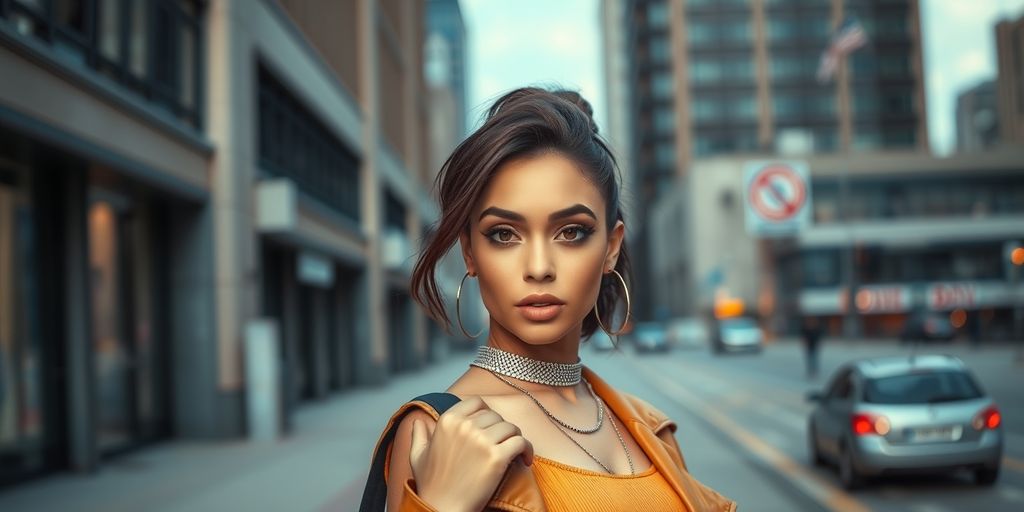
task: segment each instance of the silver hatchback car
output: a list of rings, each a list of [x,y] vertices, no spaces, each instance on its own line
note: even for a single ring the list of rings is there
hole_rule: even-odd
[[[992,485],[998,478],[1004,441],[999,410],[993,400],[985,394],[964,364],[956,357],[941,355],[919,355],[860,360],[843,365],[834,375],[824,393],[808,392],[807,399],[817,403],[811,414],[808,429],[809,456],[814,464],[837,463],[841,483],[850,490],[859,487],[867,477],[904,473],[925,473],[969,469],[979,485]]]

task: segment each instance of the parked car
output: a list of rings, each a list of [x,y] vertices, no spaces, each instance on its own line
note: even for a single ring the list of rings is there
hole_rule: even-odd
[[[664,326],[658,323],[650,322],[638,323],[630,334],[630,338],[637,352],[664,352],[668,350],[667,335]]]
[[[965,469],[970,470],[977,485],[992,485],[998,478],[1004,442],[1001,414],[993,399],[985,394],[967,367],[957,358],[942,354],[868,359],[849,363],[837,370],[824,393],[808,393],[808,399],[816,403],[809,419],[807,435],[810,458],[815,465],[836,463],[841,482],[848,489],[858,488],[867,477],[906,473],[928,473]]]
[[[901,341],[905,343],[915,341],[947,341],[952,340],[955,334],[955,330],[948,316],[938,313],[931,312],[927,313],[919,313],[911,315],[904,324],[901,336]]]
[[[709,334],[706,325],[700,318],[688,317],[686,318],[679,318],[670,322],[667,332],[667,339],[669,346],[676,347],[703,348],[707,346],[709,342]]]
[[[608,351],[616,349],[616,345],[609,334],[599,327],[595,331],[587,341],[595,351]]]
[[[761,329],[753,318],[747,317],[733,317],[718,321],[715,337],[712,347],[714,353],[748,351],[761,351],[764,337]]]

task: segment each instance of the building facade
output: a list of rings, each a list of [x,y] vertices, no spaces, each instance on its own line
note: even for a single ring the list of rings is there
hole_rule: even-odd
[[[651,259],[647,229],[649,206],[698,160],[719,155],[774,151],[788,139],[806,140],[815,153],[901,149],[928,150],[918,1],[914,0],[835,0],[815,2],[795,0],[627,0],[623,20],[631,63],[625,85],[631,90],[629,107],[634,134],[632,148],[640,230],[636,244],[641,262]],[[869,42],[842,62],[833,78],[822,82],[816,77],[820,60],[836,28],[846,19],[856,19],[865,30]],[[650,317],[656,313],[654,303],[643,299],[640,313]],[[649,275],[640,272],[640,287],[654,286]]]
[[[855,159],[825,155],[808,156],[812,223],[793,237],[762,240],[746,230],[743,185],[744,164],[749,160],[764,160],[758,155],[714,158],[698,161],[673,194],[667,194],[653,207],[652,226],[660,235],[652,272],[659,282],[672,283],[681,264],[691,269],[692,287],[660,286],[658,300],[675,308],[671,314],[711,317],[717,296],[736,298],[774,334],[798,334],[801,316],[823,317],[830,334],[872,338],[899,336],[909,316],[926,312],[948,316],[961,337],[983,340],[1013,339],[1013,307],[1024,302],[1024,283],[1014,283],[1004,248],[1019,245],[1024,238],[1024,149],[1018,147],[938,158],[914,152],[865,153]]]
[[[285,415],[302,403],[354,385],[381,384],[392,374],[425,365],[437,336],[407,292],[412,257],[426,228],[438,215],[425,186],[430,177],[427,97],[423,74],[425,3],[384,0],[321,3],[310,0],[180,0],[61,2],[0,1],[0,246],[0,480],[7,482],[55,469],[90,470],[116,454],[162,438],[235,438],[245,433],[243,348],[249,324],[267,318],[277,324]]]
[[[1000,143],[999,119],[1000,115],[997,98],[997,89],[995,80],[987,80],[960,93],[956,99],[955,117],[957,140],[956,147],[958,151],[976,151],[992,147]]]
[[[1024,145],[1024,14],[1014,20],[1002,20],[995,25],[995,45],[998,71],[997,84],[999,111],[999,121],[1002,139],[1006,144]]]

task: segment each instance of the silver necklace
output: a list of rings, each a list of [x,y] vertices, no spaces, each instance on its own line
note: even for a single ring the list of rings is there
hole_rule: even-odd
[[[508,352],[485,345],[478,348],[477,356],[470,364],[505,376],[528,382],[558,387],[574,386],[582,380],[582,363],[556,363],[537,360]]]
[[[571,426],[556,417],[547,410],[539,401],[539,400],[525,389],[503,378],[495,372],[490,372],[497,378],[528,396],[544,413],[547,418],[555,424],[559,431],[574,444],[578,447],[609,474],[615,474],[612,470],[592,453],[570,435],[563,427],[582,434],[587,434],[595,432],[599,430],[602,422],[604,409],[603,402],[593,391],[589,382],[586,382],[590,394],[594,397],[598,404],[600,414],[599,419],[598,426],[588,432]],[[609,421],[611,424],[619,442],[623,449],[630,467],[631,475],[636,475],[634,463],[624,440],[613,418],[609,415]]]
[[[541,402],[524,388],[508,380],[494,372],[491,373],[498,379],[528,396],[546,415],[558,424],[565,428],[581,434],[590,434],[598,431],[603,426],[604,412],[603,404],[598,398],[590,386],[589,382],[584,381],[587,385],[588,391],[597,404],[598,409],[597,414],[597,421],[595,427],[585,428],[576,427],[567,423],[553,415]]]

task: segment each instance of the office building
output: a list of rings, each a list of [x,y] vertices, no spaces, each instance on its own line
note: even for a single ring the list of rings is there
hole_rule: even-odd
[[[639,230],[636,244],[638,261],[650,261],[649,206],[699,159],[731,154],[772,154],[794,144],[815,153],[841,153],[897,149],[928,150],[918,1],[914,0],[626,0],[623,21],[631,64],[626,81],[631,115],[633,167]],[[817,77],[820,60],[835,31],[846,20],[855,20],[864,30],[868,41],[844,60],[830,79],[822,81]],[[643,317],[659,316],[654,305],[642,298],[639,310]],[[653,288],[654,282],[643,268],[637,275],[640,288]]]
[[[348,387],[384,383],[389,375],[418,367],[428,361],[433,335],[407,292],[412,258],[424,230],[438,215],[427,193],[428,121],[423,66],[425,3],[416,1],[188,0],[54,2],[0,1],[0,298],[0,480],[6,482],[57,469],[89,470],[121,452],[163,438],[232,439],[246,433],[244,399],[247,386],[243,349],[250,323],[268,318],[277,325],[286,424],[296,406]]]
[[[999,119],[1000,114],[998,106],[996,82],[992,80],[987,80],[962,92],[957,96],[955,114],[956,130],[957,136],[956,147],[957,151],[978,151],[1000,144]]]

